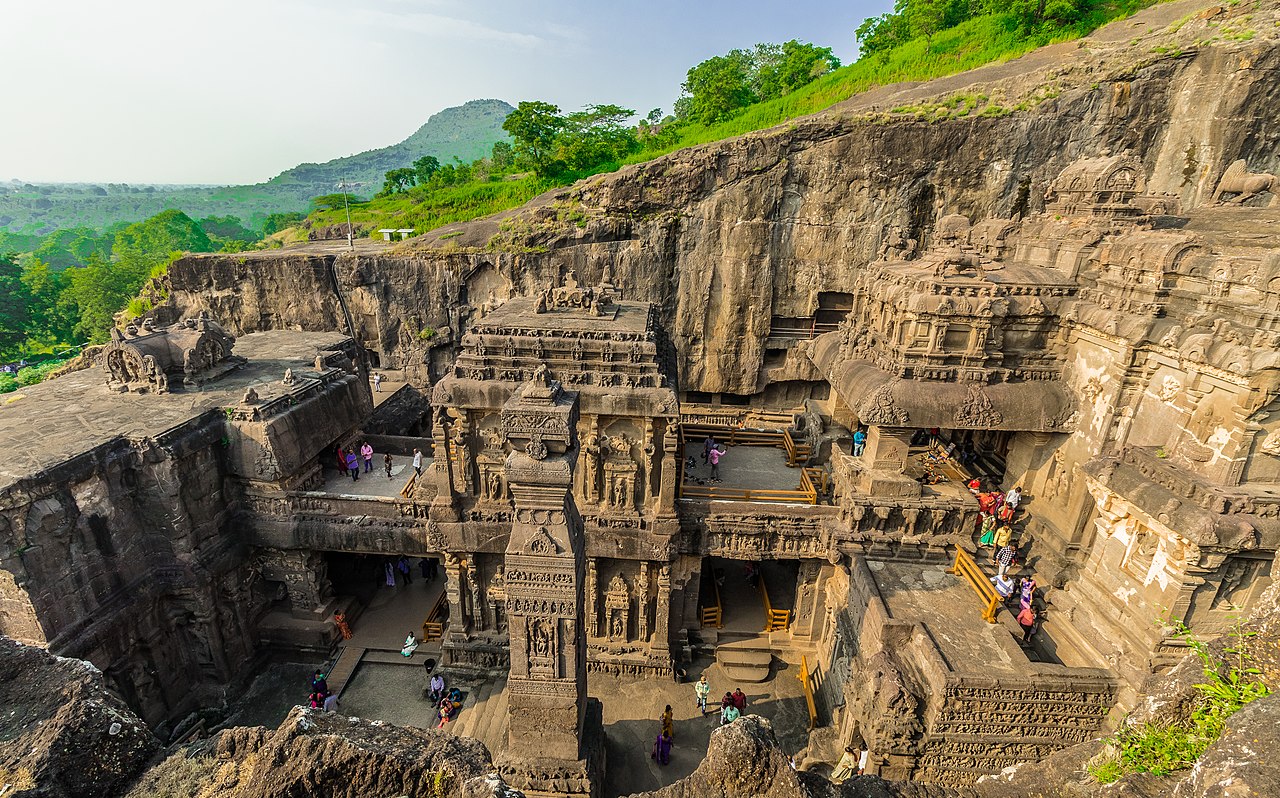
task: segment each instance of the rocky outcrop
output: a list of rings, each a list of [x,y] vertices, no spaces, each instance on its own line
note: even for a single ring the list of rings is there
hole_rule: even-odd
[[[53,656],[45,651],[0,636],[0,794],[8,798],[69,798],[111,795],[137,775],[160,745],[146,725],[104,684],[101,673],[87,662]]]
[[[187,794],[210,798],[308,798],[321,795],[336,798],[515,798],[498,777],[487,749],[478,741],[437,731],[400,727],[296,707],[278,729],[236,727],[174,753],[150,771],[129,792],[125,798],[149,798],[157,794]]]
[[[896,226],[909,238],[925,241],[941,216],[957,212],[978,220],[1040,211],[1045,188],[1066,166],[1081,157],[1125,151],[1143,159],[1152,192],[1172,194],[1184,207],[1209,201],[1218,175],[1240,157],[1256,172],[1280,168],[1280,152],[1263,130],[1280,98],[1275,2],[1214,8],[1196,15],[1207,4],[1188,0],[1156,7],[1081,40],[1015,61],[920,86],[886,87],[817,116],[734,139],[693,148],[576,184],[500,217],[449,226],[375,254],[310,254],[305,250],[261,254],[192,256],[173,266],[170,309],[184,316],[206,307],[238,334],[272,326],[330,330],[340,321],[322,264],[334,262],[360,338],[389,367],[421,368],[444,339],[422,335],[427,328],[459,327],[471,308],[514,294],[528,294],[573,270],[584,284],[597,282],[607,265],[627,298],[658,302],[679,354],[683,389],[751,394],[762,388],[771,318],[813,316],[823,292],[847,292]],[[948,95],[983,96],[987,113],[938,113]]]

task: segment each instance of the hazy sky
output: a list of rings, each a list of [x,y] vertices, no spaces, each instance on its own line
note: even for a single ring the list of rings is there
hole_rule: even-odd
[[[845,63],[856,53],[853,32],[863,18],[885,12],[892,0],[769,2],[757,0],[648,0],[644,2],[501,0],[220,0],[204,3],[187,0],[4,0],[0,13],[0,75],[4,75],[6,114],[0,117],[0,180],[130,182],[250,183],[264,180],[302,161],[318,162],[401,141],[440,109],[478,98],[550,100],[568,111],[593,102],[616,103],[645,113],[654,106],[670,111],[687,68],[708,57],[762,41],[804,40],[831,47]]]

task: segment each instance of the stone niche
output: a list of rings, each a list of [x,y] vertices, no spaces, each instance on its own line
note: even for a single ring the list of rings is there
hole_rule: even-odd
[[[124,332],[113,328],[110,341],[103,347],[99,363],[106,374],[108,387],[119,392],[169,393],[174,380],[179,379],[183,386],[197,387],[245,364],[245,359],[232,355],[235,339],[209,317],[206,311],[197,316],[167,328],[156,328],[149,320],[129,325]]]

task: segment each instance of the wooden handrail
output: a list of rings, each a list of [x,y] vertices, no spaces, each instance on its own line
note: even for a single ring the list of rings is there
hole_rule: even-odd
[[[817,725],[817,713],[815,700],[814,698],[811,677],[807,663],[807,655],[802,655],[801,667],[798,677],[802,684],[809,716],[809,730],[813,730]]]
[[[772,606],[762,571],[758,576],[766,617],[765,632],[784,631],[789,628],[791,611],[784,609],[776,609]]]
[[[440,619],[447,604],[447,590],[442,590],[432,607],[422,625],[424,642],[434,640],[443,637],[444,623]]]
[[[946,572],[959,576],[967,581],[984,604],[982,616],[988,623],[995,623],[998,610],[1002,602],[993,585],[970,555],[962,549],[957,547],[955,560],[953,566]]]
[[[407,481],[400,491],[399,496],[407,499],[411,497],[416,482],[417,476],[416,472],[412,472]]]
[[[788,426],[783,433],[783,445],[787,452],[788,460],[787,465],[790,467],[795,467],[803,465],[802,461],[807,460],[811,453],[811,447],[806,443],[796,443],[791,433],[791,429]]]
[[[809,489],[787,490],[742,489],[718,486],[712,487],[684,483],[681,487],[681,498],[699,498],[713,500],[757,502],[773,502],[817,504],[817,492]]]
[[[701,615],[702,627],[711,626],[718,628],[722,628],[723,624],[723,611],[719,589],[713,571],[712,578],[712,584],[715,597],[715,605],[711,607],[703,607]]]

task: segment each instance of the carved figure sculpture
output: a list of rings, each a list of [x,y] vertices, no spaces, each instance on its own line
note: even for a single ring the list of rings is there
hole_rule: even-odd
[[[1269,192],[1273,194],[1280,179],[1268,173],[1248,173],[1245,161],[1241,159],[1231,164],[1224,173],[1213,195],[1212,204],[1241,204],[1259,194]],[[1233,198],[1223,201],[1223,195],[1234,194]]]

